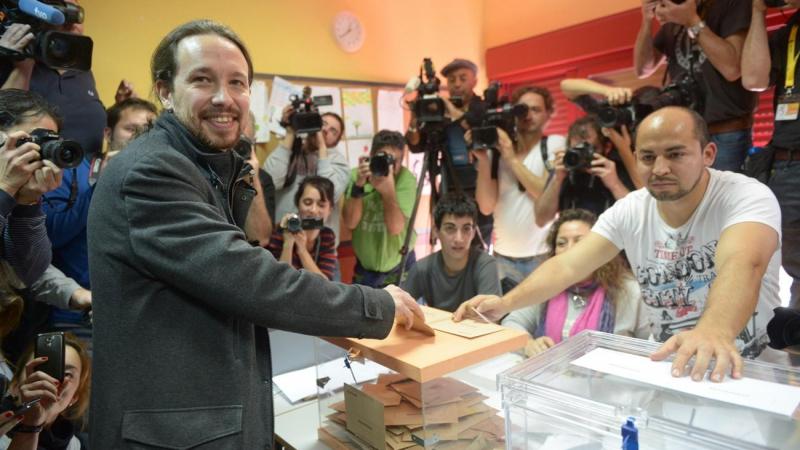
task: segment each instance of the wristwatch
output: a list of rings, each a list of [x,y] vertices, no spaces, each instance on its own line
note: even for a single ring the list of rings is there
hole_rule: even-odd
[[[693,40],[697,39],[701,30],[705,28],[706,27],[706,23],[702,20],[697,23],[687,28],[687,33],[689,37]]]

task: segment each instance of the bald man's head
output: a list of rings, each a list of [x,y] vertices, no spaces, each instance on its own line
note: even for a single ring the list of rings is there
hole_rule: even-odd
[[[663,132],[668,132],[671,130],[681,130],[689,127],[696,140],[699,142],[701,150],[706,147],[711,140],[707,125],[705,121],[700,114],[693,110],[688,108],[675,106],[668,106],[655,111],[646,117],[640,124],[637,129],[637,146],[642,133]]]

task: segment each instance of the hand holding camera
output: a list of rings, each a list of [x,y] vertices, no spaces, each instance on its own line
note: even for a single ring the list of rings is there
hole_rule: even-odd
[[[357,170],[357,178],[355,184],[359,187],[363,188],[366,183],[370,181],[370,160],[369,156],[359,156],[359,162]]]
[[[697,12],[697,4],[696,0],[664,0],[659,2],[655,9],[655,13],[659,20],[663,22],[677,24],[688,28],[701,20]]]
[[[600,178],[605,186],[610,189],[620,183],[616,170],[616,164],[609,159],[595,152],[594,158],[591,164],[590,173]]]
[[[510,136],[501,128],[497,128],[498,142],[497,149],[500,153],[501,157],[507,161],[511,161],[515,156],[515,152],[514,143]]]
[[[51,161],[47,160],[42,160],[43,165],[34,171],[33,175],[29,179],[19,190],[16,197],[19,204],[30,204],[37,203],[42,195],[59,187],[62,181],[62,170]]]
[[[14,52],[18,52],[22,53],[33,41],[35,37],[31,30],[31,26],[27,24],[15,23],[10,25],[0,37],[0,47]],[[34,63],[33,59],[27,58],[15,62],[15,67],[25,67],[32,68]],[[3,53],[3,49],[0,49],[0,53]]]
[[[36,170],[41,168],[43,164],[40,159],[37,144],[22,141],[28,135],[24,132],[18,131],[7,135],[3,134],[0,140],[0,182],[0,188],[8,194],[15,197],[19,191],[29,180],[33,175]]]

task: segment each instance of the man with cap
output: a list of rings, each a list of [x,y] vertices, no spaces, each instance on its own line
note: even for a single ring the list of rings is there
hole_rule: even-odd
[[[456,58],[442,69],[441,73],[447,80],[448,98],[443,98],[446,109],[446,116],[451,119],[444,132],[445,141],[443,145],[448,160],[443,163],[441,186],[442,193],[460,189],[474,200],[477,183],[477,170],[470,160],[468,146],[464,138],[465,129],[461,120],[472,102],[480,99],[473,91],[477,83],[477,65],[468,59]],[[412,111],[409,125],[406,136],[409,146],[413,152],[436,150],[435,143],[427,141],[427,136],[419,132],[417,119]],[[478,223],[479,232],[473,240],[473,245],[483,246],[491,242],[493,219],[491,215],[485,215],[479,212]]]

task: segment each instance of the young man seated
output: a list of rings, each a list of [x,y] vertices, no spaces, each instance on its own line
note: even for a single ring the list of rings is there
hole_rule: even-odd
[[[441,250],[422,259],[412,268],[402,286],[414,299],[423,299],[427,305],[454,312],[461,303],[479,294],[500,295],[500,287],[496,261],[489,255],[470,244],[476,232],[477,220],[477,207],[474,201],[465,195],[453,192],[441,197],[434,210],[434,235],[441,243]]]

